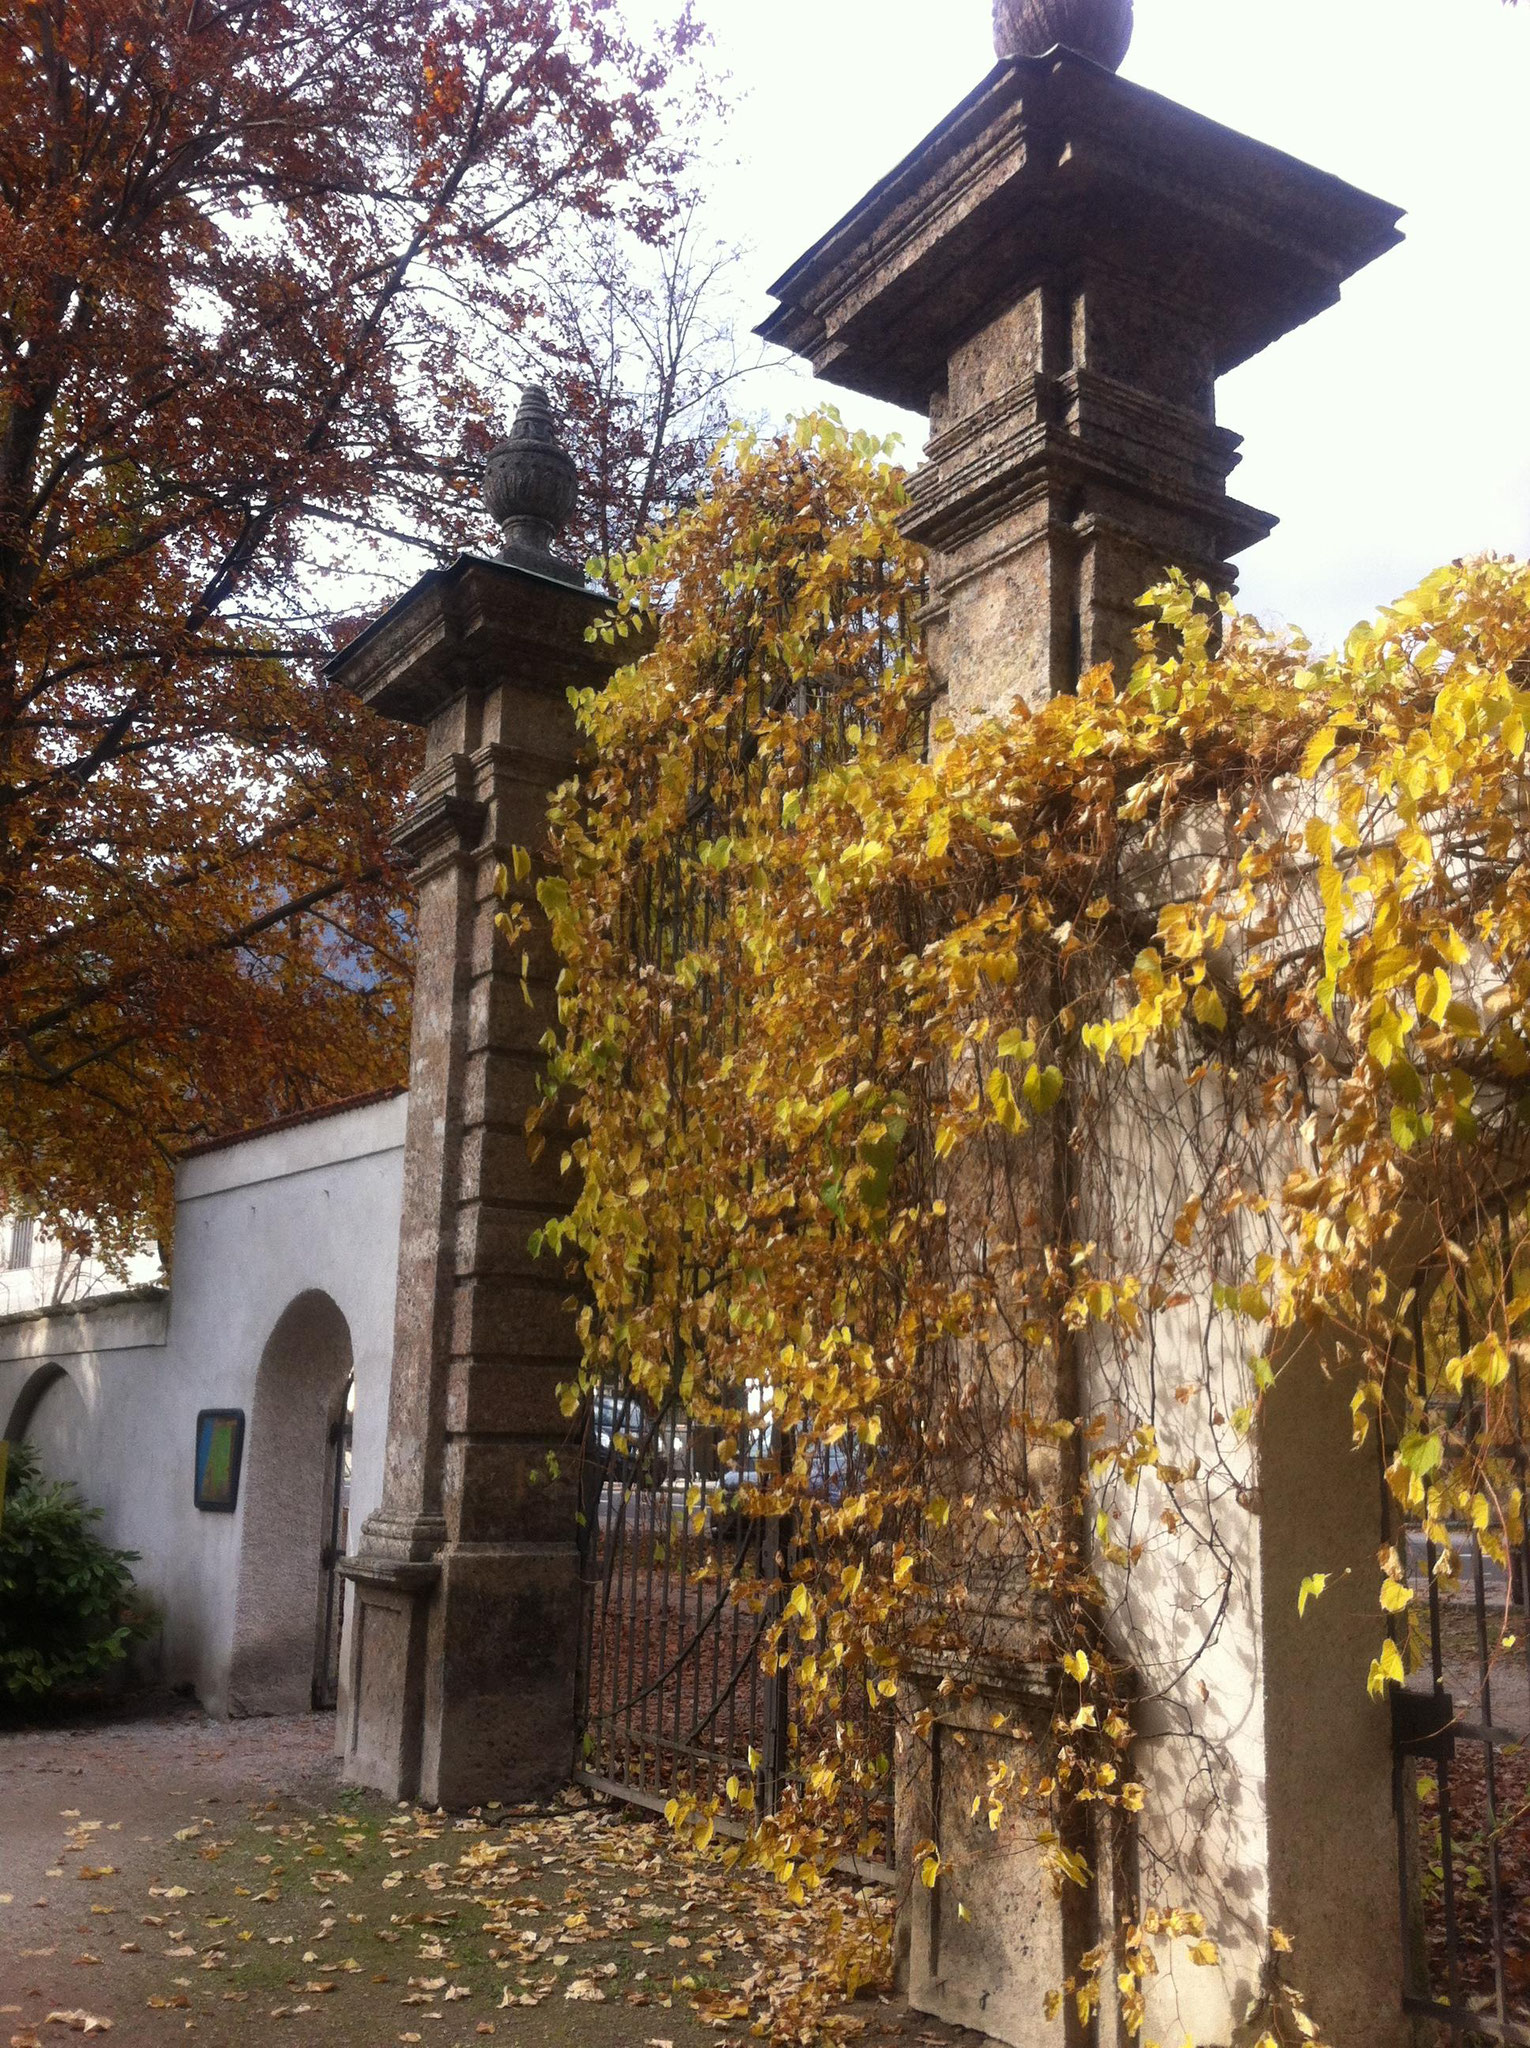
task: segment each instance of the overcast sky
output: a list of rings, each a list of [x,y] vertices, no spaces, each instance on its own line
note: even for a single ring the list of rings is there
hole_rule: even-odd
[[[1233,493],[1278,514],[1281,526],[1242,561],[1242,598],[1265,618],[1286,618],[1326,641],[1443,561],[1473,550],[1530,553],[1530,3],[1509,9],[1498,0],[1137,0],[1137,34],[1123,74],[1404,206],[1406,242],[1347,285],[1342,303],[1222,381],[1218,417],[1246,441]],[[992,61],[988,0],[697,0],[740,99],[710,197],[717,227],[751,245],[742,308],[751,324],[770,309],[766,286],[980,80]],[[852,424],[904,432],[911,460],[921,449],[926,423],[781,369],[760,381],[752,400],[777,415],[828,397]],[[658,0],[628,0],[635,21]]]

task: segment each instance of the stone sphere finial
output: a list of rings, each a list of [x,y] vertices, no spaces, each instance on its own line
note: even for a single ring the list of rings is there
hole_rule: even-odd
[[[484,494],[489,510],[500,525],[503,537],[501,559],[555,575],[563,568],[554,552],[554,543],[578,502],[578,480],[574,462],[558,441],[554,416],[545,389],[532,385],[525,390],[510,434],[490,450],[485,463]]]
[[[1112,71],[1118,70],[1127,52],[1133,32],[1133,0],[994,0],[993,16],[995,48],[1000,58],[1038,56],[1059,45],[1077,52]]]

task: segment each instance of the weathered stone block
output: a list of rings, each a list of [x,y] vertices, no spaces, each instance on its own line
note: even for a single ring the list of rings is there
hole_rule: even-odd
[[[458,1281],[452,1330],[452,1352],[456,1358],[477,1357],[505,1358],[518,1355],[557,1359],[578,1358],[580,1350],[568,1287],[552,1274],[546,1279],[513,1279],[496,1276],[473,1276]]]
[[[501,960],[475,977],[466,992],[460,1026],[467,1046],[539,1052],[543,1038],[556,1015],[550,957],[544,954],[542,975],[531,980],[531,1004],[526,1003],[518,972],[504,972]]]
[[[988,1792],[994,1771],[1007,1767],[1034,1787],[1052,1746],[1050,1728],[1055,1686],[1043,1666],[997,1676],[971,1697],[948,1701],[916,1684],[918,1697],[937,1711],[928,1745],[907,1737],[919,1762],[902,1773],[899,1798],[912,1809],[900,1818],[900,1836],[938,1841],[943,1868],[933,1890],[915,1881],[907,1891],[909,1996],[917,2008],[1019,2048],[1046,2041],[1063,2048],[1073,2031],[1064,2016],[1048,2021],[1043,2008],[1046,1990],[1059,1988],[1093,1937],[1092,1903],[1070,1887],[1059,1897],[1035,1842],[1037,1802],[1013,1789],[1005,1799],[1005,1818],[997,1830],[990,1825]],[[996,1709],[1009,1717],[1003,1732],[991,1726]]]
[[[544,1218],[565,1213],[575,1198],[577,1183],[561,1171],[562,1146],[552,1141],[534,1162],[529,1156],[524,1128],[514,1125],[482,1125],[462,1131],[460,1142],[460,1186],[494,1203],[522,1203],[539,1210]]]
[[[477,1047],[464,1056],[460,1113],[466,1126],[486,1124],[512,1127],[520,1132],[523,1152],[525,1147],[524,1124],[528,1112],[543,1101],[538,1083],[544,1067],[540,1056],[533,1050]]]
[[[342,1732],[342,1772],[347,1782],[375,1788],[391,1799],[413,1799],[419,1786],[421,1728],[425,1691],[426,1611],[422,1596],[436,1580],[434,1566],[397,1570],[386,1578],[351,1576],[354,1596],[346,1706],[347,1726]]]
[[[479,1358],[454,1361],[448,1393],[447,1428],[454,1436],[528,1438],[542,1444],[564,1442],[571,1426],[560,1405],[558,1388],[575,1377],[577,1358],[550,1361],[494,1360]]]
[[[569,1544],[447,1551],[443,1556],[440,1589],[430,1612],[424,1745],[421,1762],[421,1795],[425,1802],[458,1809],[495,1800],[510,1804],[549,1798],[568,1782],[573,1766],[574,1682],[579,1610],[579,1553]]]
[[[531,926],[513,945],[493,923],[494,911],[501,906],[491,887],[488,893],[492,900],[475,922],[466,964],[475,985],[491,977],[507,982],[524,1008],[527,991],[543,1020],[542,1029],[555,1020],[556,1006],[553,994],[561,964],[552,944],[551,936],[538,906],[530,905]],[[525,970],[523,990],[523,957]]]
[[[542,1438],[452,1437],[446,1450],[446,1505],[450,1545],[469,1546],[527,1543],[550,1545],[573,1540],[579,1511],[575,1470],[577,1447],[570,1425],[560,1420],[558,1435]]]
[[[579,1284],[578,1275],[568,1272],[569,1258],[558,1259],[548,1250],[535,1257],[530,1249],[530,1237],[548,1220],[549,1210],[533,1202],[519,1201],[504,1203],[481,1199],[464,1207],[459,1213],[456,1235],[457,1271],[459,1278],[494,1275],[549,1284],[560,1281],[571,1294]]]

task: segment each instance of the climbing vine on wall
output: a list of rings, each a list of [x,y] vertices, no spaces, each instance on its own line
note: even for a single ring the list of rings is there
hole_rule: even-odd
[[[562,1144],[579,1192],[539,1245],[584,1273],[584,1391],[614,1376],[720,1435],[762,1447],[745,1509],[790,1518],[798,1539],[776,1587],[740,1586],[739,1599],[773,1599],[763,1654],[794,1668],[791,1789],[770,1816],[736,1780],[722,1801],[675,1800],[675,1820],[706,1841],[730,1801],[752,1824],[742,1849],[800,1895],[848,1852],[881,1852],[892,1705],[910,1746],[996,1667],[1041,1674],[1047,1711],[995,1715],[977,1817],[1026,1834],[1060,1892],[1090,1886],[1124,1815],[1151,1826],[1151,1792],[1132,1752],[1142,1702],[1179,1684],[1226,1610],[1216,1588],[1238,1570],[1231,1506],[1257,1492],[1261,1420],[1306,1339],[1350,1398],[1355,1443],[1380,1449],[1400,1540],[1380,1545],[1374,1656],[1353,1681],[1383,1695],[1418,1658],[1401,1518],[1427,1525],[1450,1573],[1466,1529],[1498,1560],[1524,1536],[1520,1480],[1505,1446],[1524,1375],[1530,1283],[1513,1258],[1473,1287],[1473,1340],[1421,1387],[1406,1337],[1415,1271],[1463,1272],[1470,1211],[1521,1179],[1530,1072],[1530,570],[1492,559],[1443,571],[1324,658],[1177,578],[1149,596],[1134,674],[1090,673],[1074,695],[956,732],[942,715],[913,632],[924,565],[897,531],[904,486],[888,450],[828,417],[720,450],[711,491],[627,562],[613,624],[635,656],[606,689],[578,700],[590,765],[554,802],[555,873],[538,890],[563,968],[548,1087],[567,1104],[532,1140]],[[1059,1991],[1087,2015],[1109,1989],[1136,2031],[1168,1942],[1209,1970],[1220,1958],[1195,1899],[1157,1893],[1150,1874]],[[1128,1669],[1121,1621],[1133,1575],[1161,1548],[1196,1549],[1205,1593],[1159,1661]],[[1311,2032],[1280,1930],[1272,1930],[1262,2024]],[[829,1964],[852,1989],[878,1966],[852,1918]],[[934,1834],[905,1844],[917,1883],[955,1882]],[[1302,1604],[1326,1590],[1317,1558]]]

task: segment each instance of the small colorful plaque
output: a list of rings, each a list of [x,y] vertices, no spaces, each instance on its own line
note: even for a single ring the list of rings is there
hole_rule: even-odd
[[[215,1410],[200,1411],[197,1420],[195,1486],[195,1504],[199,1511],[233,1513],[237,1506],[246,1415],[241,1410]]]

